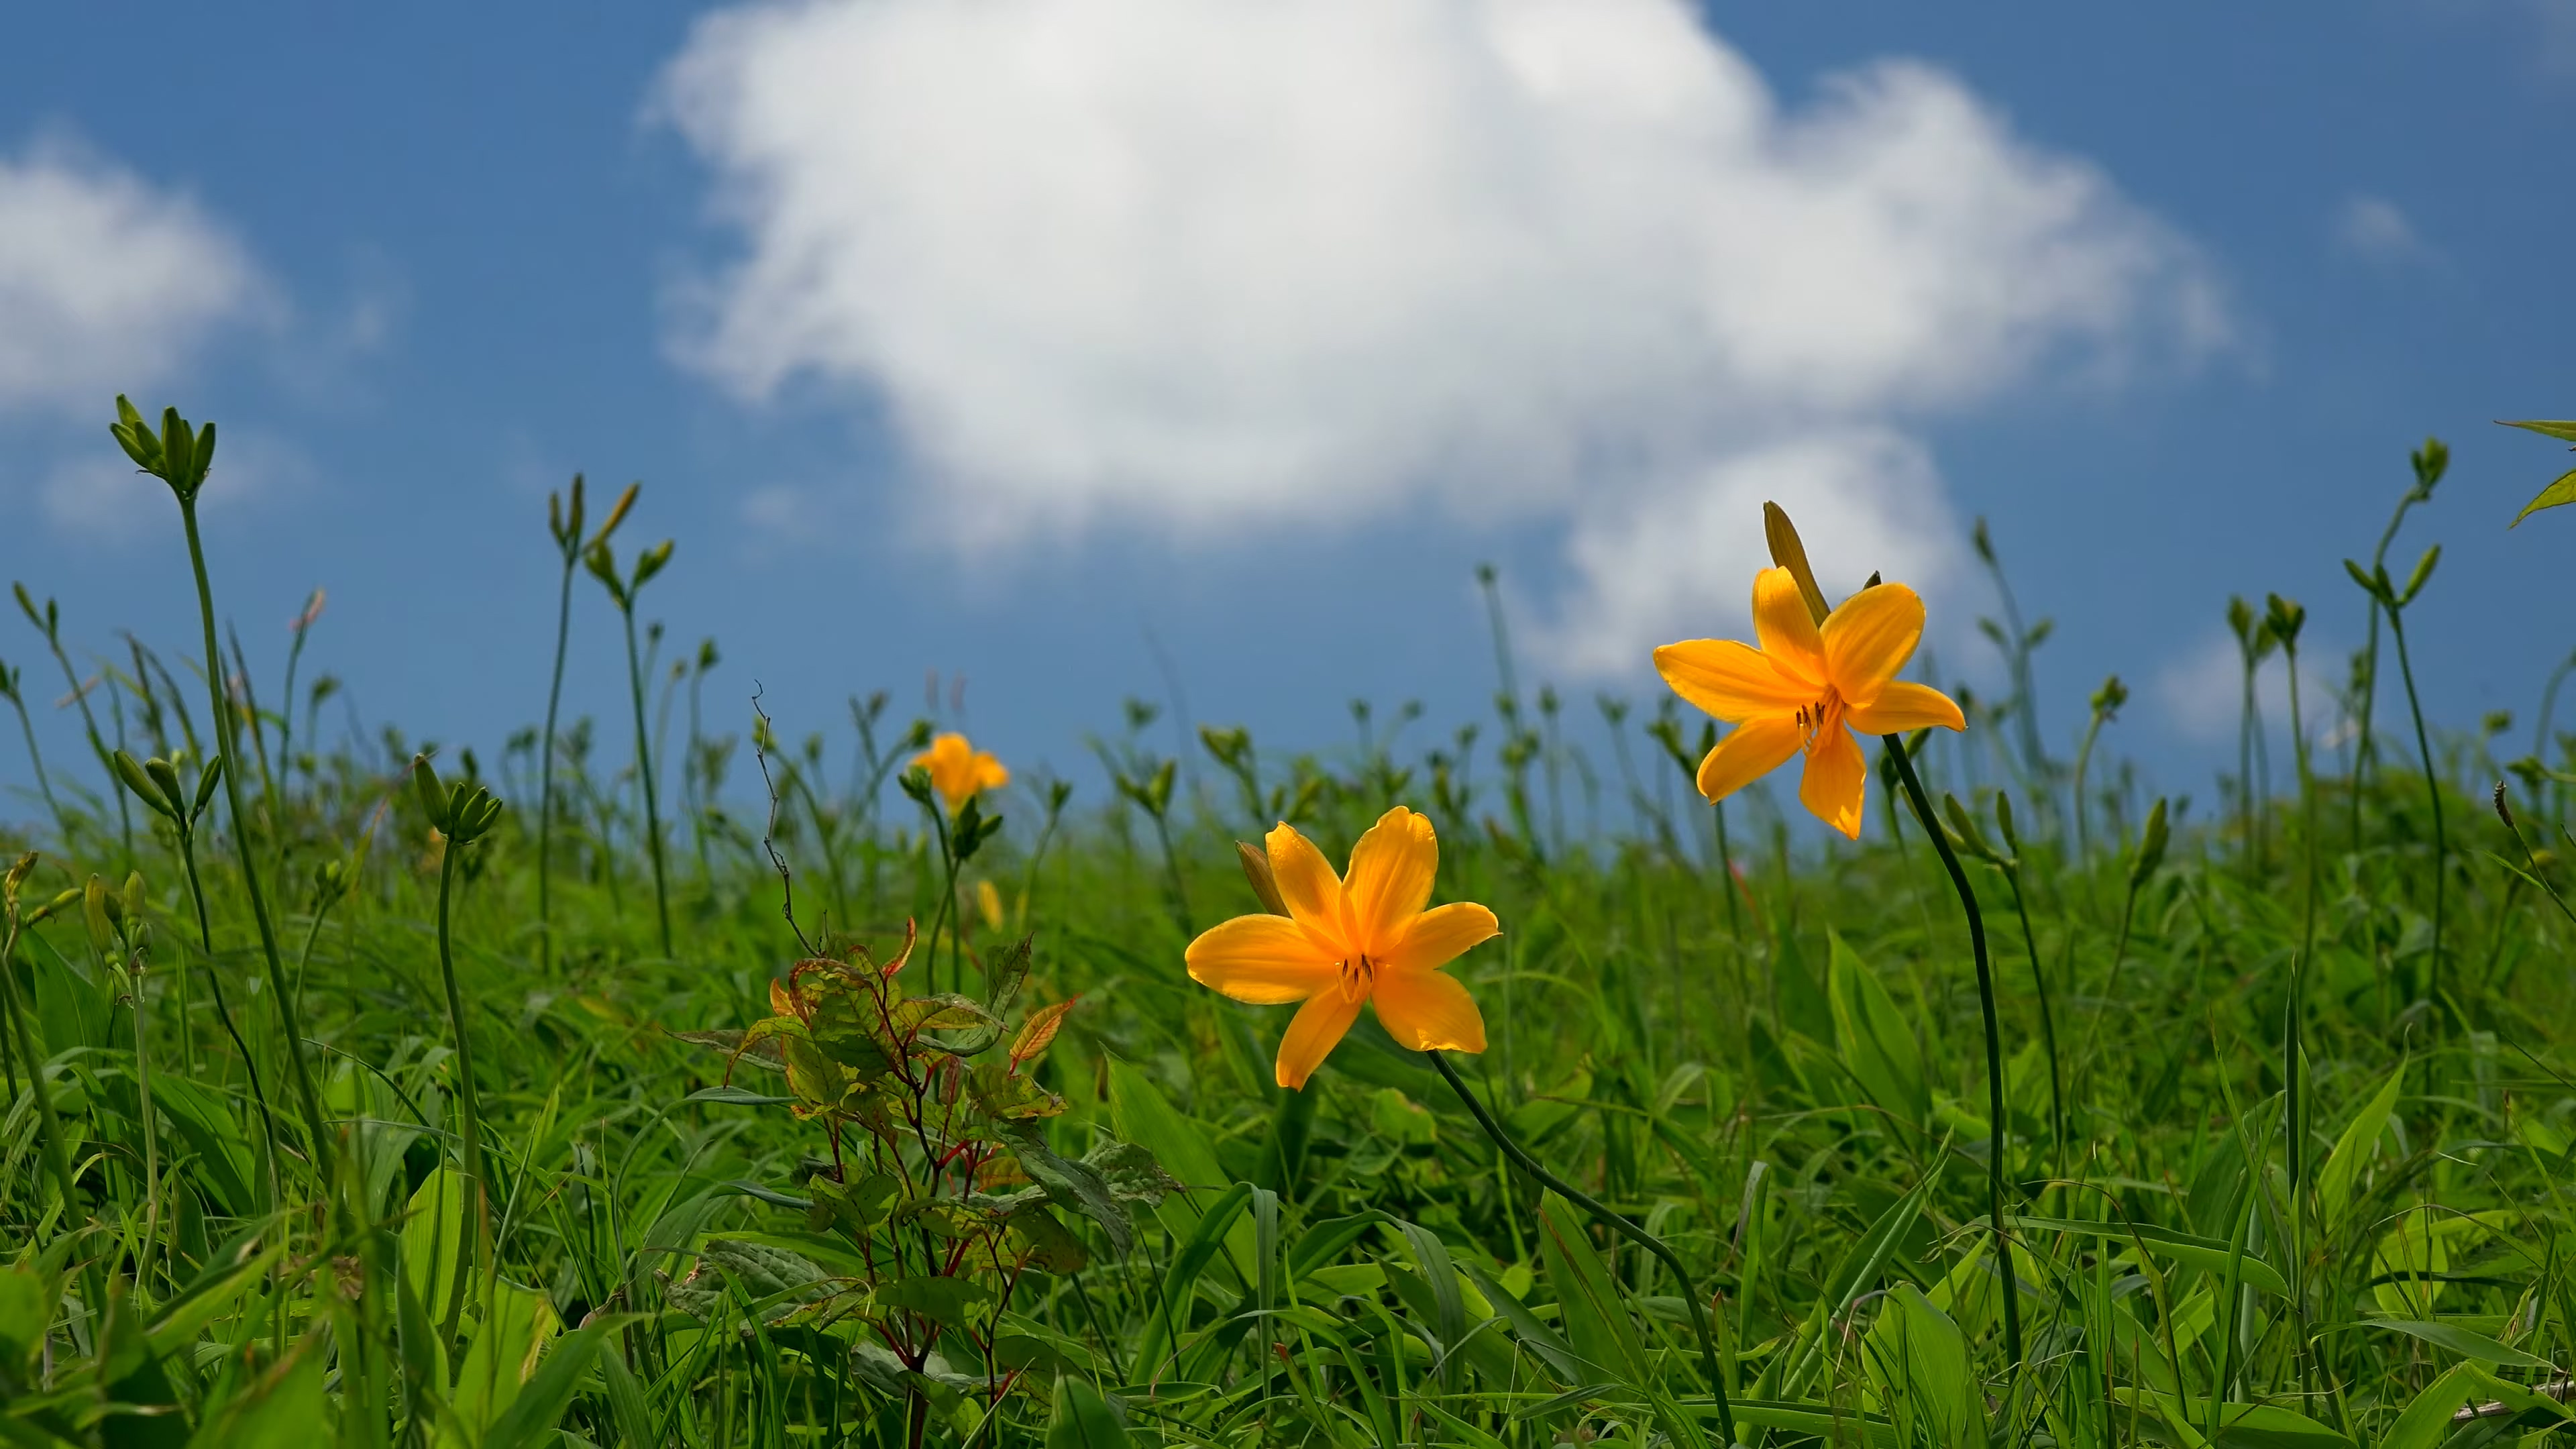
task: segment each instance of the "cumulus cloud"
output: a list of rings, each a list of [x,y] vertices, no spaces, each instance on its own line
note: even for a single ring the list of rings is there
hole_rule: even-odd
[[[243,319],[262,306],[265,285],[242,244],[187,197],[155,186],[109,160],[66,142],[40,142],[14,158],[0,155],[0,411],[101,413],[105,398],[167,380],[223,324]]]
[[[2241,651],[2232,634],[2213,633],[2162,669],[2156,696],[2185,737],[2206,743],[2234,740],[2242,717],[2244,677]],[[2330,641],[2309,637],[2304,641],[2299,676],[2301,720],[2312,742],[2328,740],[2339,723],[2338,681],[2319,671],[2317,661],[2344,657]],[[2258,667],[2255,699],[2268,735],[2286,740],[2289,732],[2289,675],[2284,656],[2277,650]]]
[[[2345,199],[2333,213],[2331,230],[2334,243],[2341,251],[2377,265],[2392,266],[2429,259],[2433,253],[2405,211],[2386,197],[2358,193]]]
[[[60,463],[42,477],[36,496],[48,521],[65,534],[107,544],[125,544],[180,532],[179,513],[167,484],[136,469],[103,435],[102,446]],[[265,431],[222,429],[213,469],[201,497],[201,511],[211,520],[223,519],[244,508],[276,504],[310,493],[320,485],[323,471],[307,452],[283,437]]]
[[[1750,64],[1675,0],[778,0],[707,17],[667,72],[656,104],[711,166],[718,212],[743,249],[679,298],[676,352],[746,400],[812,386],[890,415],[912,460],[918,516],[967,547],[1070,534],[1112,518],[1184,541],[1256,524],[1344,525],[1428,497],[1475,521],[1569,519],[1577,584],[1547,632],[1568,667],[1633,667],[1641,629],[1744,586],[1710,583],[1707,553],[1759,524],[1728,511],[1798,487],[1814,520],[1914,519],[1954,540],[1936,470],[1902,430],[2026,380],[2040,364],[2112,377],[2145,351],[2196,354],[2226,341],[2226,310],[2192,249],[2084,162],[2031,145],[1957,79],[1919,63],[1881,62],[1828,79],[1810,104],[1786,108]],[[1885,523],[1872,538],[1894,566],[1909,527]],[[1914,552],[1930,568],[1954,545],[1925,535]]]
[[[1807,437],[1731,456],[1671,485],[1669,505],[1643,512],[1578,518],[1567,546],[1576,583],[1556,622],[1541,626],[1537,642],[1549,656],[1578,672],[1611,674],[1636,667],[1635,641],[1663,642],[1750,629],[1751,578],[1770,562],[1762,522],[1762,503],[1776,500],[1817,545],[1811,560],[1829,597],[1840,599],[1877,571],[1912,584],[1934,604],[1960,577],[1964,549],[1929,456],[1918,443],[1887,430],[1863,430]]]

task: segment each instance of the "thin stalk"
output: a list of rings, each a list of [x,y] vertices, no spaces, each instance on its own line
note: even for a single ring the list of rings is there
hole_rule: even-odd
[[[632,601],[621,605],[636,732],[637,769],[643,793],[648,851],[653,871],[660,945],[665,959],[673,957],[673,943],[668,906],[666,872],[646,714],[643,672],[636,639]]]
[[[20,721],[31,764],[31,768],[49,812],[55,820],[58,836],[67,849],[70,844],[70,822],[52,790],[42,763],[41,753],[21,694],[14,687],[8,695]],[[14,675],[9,682],[14,684]]]
[[[538,848],[538,896],[541,966],[551,971],[552,945],[550,902],[551,844],[554,814],[553,770],[557,751],[557,723],[568,641],[569,615],[574,576],[578,560],[577,550],[566,550],[559,597],[558,627],[544,729],[541,767],[540,818]]]
[[[2434,858],[2434,891],[2431,950],[2425,997],[2438,1007],[2441,997],[2443,960],[2446,847],[2440,785],[2402,627],[2402,610],[2390,609],[2388,613],[2391,637],[2395,644],[2423,766],[2432,815]]]
[[[1890,734],[1881,737],[1915,813],[1943,863],[1966,915],[1977,977],[1989,1079],[1990,1136],[1988,1169],[1991,1224],[2001,1271],[2003,1313],[2009,1373],[2007,1400],[2023,1363],[2017,1277],[2005,1228],[2003,1173],[2006,1141],[2003,1074],[1999,1031],[1988,946],[1982,919],[1971,885],[1929,803],[1900,735]]]
[[[2049,1060],[2051,1101],[2051,1127],[2054,1169],[2060,1175],[2064,1173],[2065,1117],[2061,1062],[2055,1035],[2048,987],[2016,866],[2003,872],[2011,891],[2030,963],[2039,1011],[2043,1045]]]
[[[2308,1307],[2305,1296],[2305,1224],[2300,1202],[2308,1146],[2305,1117],[2303,1034],[2307,977],[2313,956],[2318,903],[2317,830],[2310,755],[2303,729],[2295,635],[2284,635],[2283,644],[2288,677],[2289,706],[2305,836],[2303,856],[2303,928],[2299,952],[2293,959],[2284,1011],[2283,1041],[2285,1096],[2284,1128],[2289,1190],[2288,1234],[2289,1306],[2293,1329],[2290,1343],[2305,1388],[2309,1377]]]
[[[46,632],[50,649],[66,679],[72,701],[77,705],[82,718],[86,736],[100,765],[113,778],[114,771],[111,753],[101,734],[87,697],[88,689],[81,682],[74,667],[59,642],[57,633],[49,628]],[[122,792],[112,792],[116,797],[120,826],[120,839],[125,858],[130,864],[134,853],[129,805]]]
[[[181,494],[179,500],[199,604],[209,670],[208,683],[219,743],[228,763],[221,780],[246,894],[250,901],[277,1010],[286,1035],[287,1052],[300,1110],[312,1140],[313,1159],[326,1192],[335,1178],[335,1152],[306,1061],[304,1039],[296,1001],[290,990],[253,847],[251,826],[241,801],[238,730],[224,693],[210,583],[193,494]]]
[[[2085,787],[2090,757],[2105,716],[2098,708],[2092,714],[2074,760],[2071,792],[2076,845],[2076,861],[2079,869],[2088,866],[2090,861],[2087,810]],[[2098,910],[2098,905],[2088,901],[2088,906]]]
[[[1659,1238],[1549,1171],[1510,1136],[1450,1064],[1447,1051],[1432,1050],[1425,1054],[1465,1104],[1485,1134],[1524,1172],[1659,1259],[1675,1276],[1701,1348],[1705,1372],[1720,1420],[1721,1442],[1731,1444],[1736,1440],[1735,1423],[1706,1308],[1689,1274],[1673,1251]]]
[[[161,1198],[157,1128],[148,1037],[148,1012],[144,989],[144,976],[139,955],[128,955],[127,973],[133,1010],[138,1096],[145,1151],[145,1227],[135,1279],[136,1290],[148,1293],[152,1249],[158,1242],[158,1212]]]
[[[489,1195],[481,1146],[480,1114],[469,1030],[453,964],[451,910],[457,861],[464,847],[451,840],[442,851],[439,889],[437,941],[442,978],[458,1059],[458,1080],[464,1166],[475,1195],[476,1251],[474,1266],[479,1276],[488,1277],[494,1268]],[[463,1311],[465,1274],[458,1273],[450,1296],[443,1332],[453,1341]]]
[[[200,949],[219,1023],[242,1057],[262,1126],[262,1140],[272,1206],[283,1200],[277,1157],[277,1131],[274,1112],[266,1096],[258,1066],[227,1005],[211,942],[210,918],[193,847],[193,830],[182,829],[178,837],[183,869],[198,925]]]
[[[28,1065],[28,1073],[42,1131],[42,1149],[48,1171],[63,1201],[66,1227],[76,1218],[79,1200],[62,1126],[45,1079],[44,1062],[28,1023],[28,1008],[19,1000],[14,964],[21,929],[17,911],[10,910],[5,939],[0,941],[0,1007],[7,1011],[9,1029],[17,1041],[19,1055]],[[103,1299],[91,1311],[104,1312]]]

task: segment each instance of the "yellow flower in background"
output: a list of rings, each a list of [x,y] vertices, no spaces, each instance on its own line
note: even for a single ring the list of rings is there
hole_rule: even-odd
[[[1929,686],[1896,679],[1921,641],[1926,612],[1918,594],[1900,583],[1878,583],[1852,596],[1818,623],[1790,569],[1772,566],[1756,575],[1752,610],[1760,649],[1732,640],[1691,640],[1660,647],[1654,654],[1657,670],[1676,694],[1720,720],[1736,725],[1701,762],[1697,786],[1710,801],[1720,800],[1804,751],[1806,758],[1799,798],[1813,814],[1855,840],[1861,832],[1868,766],[1853,732],[1876,736],[1938,726],[1963,731],[1965,721],[1956,703]]]
[[[984,790],[998,788],[1008,783],[1010,773],[991,753],[975,751],[965,735],[954,731],[937,734],[929,749],[914,757],[909,765],[928,770],[933,785],[953,815],[970,798]]]
[[[1186,950],[1191,977],[1236,1000],[1259,1004],[1305,1003],[1282,1036],[1275,1078],[1281,1087],[1300,1088],[1355,1021],[1363,1003],[1374,1003],[1380,1022],[1399,1043],[1417,1050],[1484,1051],[1485,1035],[1480,1013],[1464,987],[1438,969],[1500,931],[1495,915],[1481,904],[1455,903],[1426,910],[1438,861],[1436,837],[1427,816],[1397,806],[1363,834],[1351,851],[1347,878],[1338,877],[1318,848],[1284,822],[1265,838],[1267,861],[1287,914],[1238,916],[1201,934]]]

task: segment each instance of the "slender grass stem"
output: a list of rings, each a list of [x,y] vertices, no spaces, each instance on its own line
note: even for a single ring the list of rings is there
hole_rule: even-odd
[[[2442,1000],[2446,881],[2446,841],[2439,776],[2426,728],[2402,624],[2402,610],[2388,610],[2391,639],[2395,644],[2423,767],[2432,820],[2434,875],[2431,945],[2425,992],[2426,999],[2438,1009]]]
[[[673,957],[673,940],[669,914],[665,858],[658,814],[655,778],[647,724],[643,672],[637,644],[631,596],[621,601],[636,734],[636,761],[645,810],[646,843],[653,873],[660,947],[664,958]]]
[[[1675,1275],[1702,1351],[1705,1372],[1719,1416],[1722,1442],[1735,1443],[1735,1421],[1708,1318],[1707,1307],[1681,1261],[1661,1239],[1551,1172],[1511,1137],[1451,1065],[1446,1051],[1435,1050],[1425,1053],[1466,1106],[1483,1131],[1512,1162],[1544,1186],[1578,1206],[1660,1260]]]
[[[542,742],[537,872],[538,919],[541,965],[550,971],[553,963],[553,938],[551,926],[551,850],[554,816],[553,776],[556,757],[559,709],[568,645],[570,608],[579,549],[566,547],[559,591],[558,624]]]
[[[290,988],[260,875],[249,818],[243,810],[238,763],[228,763],[221,780],[246,897],[251,905],[272,992],[285,1034],[290,1071],[320,1180],[327,1191],[336,1178],[335,1145],[329,1135],[307,1063],[297,1001]],[[209,670],[208,683],[218,739],[228,762],[240,760],[237,719],[225,700],[212,597],[194,494],[182,492],[179,501],[199,604]]]
[[[184,875],[198,925],[200,952],[220,1026],[241,1056],[260,1118],[265,1171],[273,1205],[282,1199],[282,1183],[278,1158],[278,1133],[274,1109],[267,1098],[258,1064],[229,1010],[212,945],[210,915],[194,850],[193,830],[182,829],[178,837]]]
[[[478,1274],[487,1279],[495,1269],[490,1212],[490,1200],[481,1145],[481,1118],[468,1022],[455,971],[452,946],[451,911],[458,857],[466,847],[451,840],[442,852],[438,902],[437,940],[441,974],[457,1055],[463,1165],[475,1193],[476,1240],[474,1266]],[[462,1312],[464,1274],[459,1272],[448,1304],[444,1332],[452,1341]]]
[[[2065,1131],[2066,1125],[2061,1060],[2055,1035],[2052,1010],[2047,981],[2016,865],[2004,872],[2011,893],[2031,967],[2037,1001],[2044,1048],[2049,1060],[2051,1103],[2051,1126],[2054,1172],[2064,1174]]]
[[[1986,932],[1972,887],[1929,802],[1900,735],[1881,736],[1912,807],[1948,873],[1967,919],[1979,993],[1989,1081],[1989,1183],[1990,1217],[2000,1272],[2008,1370],[2007,1403],[2023,1363],[2017,1277],[2005,1224],[2004,1160],[2006,1144],[2004,1082],[1997,1012]]]
[[[19,718],[32,772],[48,810],[55,822],[58,840],[66,849],[70,848],[71,822],[55,795],[44,767],[36,736],[22,698],[16,686],[16,674],[0,670],[0,682],[10,685],[8,696]]]

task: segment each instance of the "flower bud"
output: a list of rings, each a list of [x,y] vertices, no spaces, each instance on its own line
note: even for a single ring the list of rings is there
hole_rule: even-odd
[[[2161,864],[2169,842],[2169,830],[2166,800],[2160,797],[2152,805],[2128,873],[2129,884],[2132,890],[2140,888]]]

